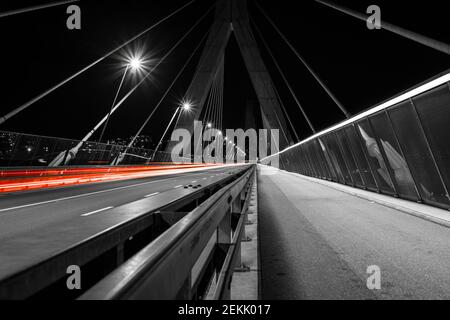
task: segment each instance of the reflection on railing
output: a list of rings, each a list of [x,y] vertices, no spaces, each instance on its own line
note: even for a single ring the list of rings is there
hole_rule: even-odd
[[[388,170],[385,163],[382,155],[377,143],[375,139],[370,137],[359,125],[358,128],[360,130],[362,138],[364,139],[366,148],[367,148],[368,154],[369,156],[374,158],[378,161],[379,165],[379,169],[376,169],[378,173],[383,179],[383,180],[393,188],[394,188],[393,184],[389,176]],[[392,150],[388,153],[386,154],[391,154]]]
[[[450,88],[450,72],[406,93],[315,135],[279,153],[281,169],[296,172],[301,174],[342,183],[437,206],[450,209]],[[262,164],[270,164],[272,156],[261,160]]]
[[[135,148],[128,148],[124,146],[64,139],[30,135],[0,131],[0,167],[4,168],[13,167],[54,167],[77,166],[96,166],[121,165],[145,165],[154,162],[162,163],[163,162],[168,163],[172,162],[170,153],[161,151],[154,153],[154,151],[149,149]],[[186,160],[191,163],[191,158]]]

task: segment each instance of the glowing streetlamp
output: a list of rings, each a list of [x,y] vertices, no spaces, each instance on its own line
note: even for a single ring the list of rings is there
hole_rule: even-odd
[[[192,107],[192,104],[189,102],[184,102],[181,104],[181,108],[185,111],[190,111]]]
[[[153,160],[163,141],[167,133],[175,119],[178,113],[180,118],[182,112],[189,112],[192,108],[193,104],[189,101],[184,101],[180,103],[178,107],[175,111],[170,122],[169,123],[162,136],[160,141],[155,149],[151,159],[153,162]]]
[[[102,130],[102,132],[99,138],[98,142],[101,142],[102,140],[110,119],[112,113],[116,103],[119,94],[124,82],[126,76],[130,68],[133,72],[136,72],[142,70],[143,66],[143,61],[141,58],[137,57],[132,57],[134,58],[129,59],[123,74],[122,79],[119,86],[117,91],[112,105],[109,112],[104,126]]]
[[[142,59],[137,57],[133,57],[135,58],[130,59],[128,64],[127,67],[127,68],[131,68],[134,72],[139,71],[142,69]]]

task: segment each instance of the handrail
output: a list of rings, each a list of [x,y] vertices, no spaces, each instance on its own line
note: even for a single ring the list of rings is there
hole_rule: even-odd
[[[243,176],[220,190],[164,233],[158,238],[80,297],[81,300],[114,299],[174,299],[178,297],[190,298],[190,294],[183,293],[183,288],[189,292],[191,287],[190,278],[192,268],[215,233],[228,217],[227,213],[231,212],[235,203],[240,202],[244,193],[249,190],[255,170],[253,165]],[[233,241],[227,244],[231,247],[238,240],[244,225],[242,217],[234,234]],[[227,254],[228,259],[236,255],[234,250]]]
[[[446,83],[450,83],[450,70],[441,73],[434,77],[411,88],[395,96],[353,116],[343,121],[321,131],[305,139],[274,154],[260,160],[261,163],[273,157],[278,156],[292,149],[324,135],[330,132],[332,132],[344,127],[357,121],[365,118],[376,113],[401,103]]]

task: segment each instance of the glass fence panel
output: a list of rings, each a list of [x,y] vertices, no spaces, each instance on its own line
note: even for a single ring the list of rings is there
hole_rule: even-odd
[[[295,149],[292,149],[288,151],[288,158],[289,156],[291,163],[291,167],[290,165],[289,171],[290,171],[294,172],[299,173],[299,162],[295,155]]]
[[[363,142],[362,144],[366,149],[366,153],[373,169],[373,172],[378,183],[380,190],[385,193],[391,194],[395,193],[393,184],[390,178],[390,176],[383,157],[376,140],[374,134],[371,129],[367,120],[363,120],[358,122],[356,127]]]
[[[9,167],[50,167],[73,166],[98,166],[121,165],[147,165],[153,163],[152,159],[154,151],[149,149],[133,148],[128,148],[122,145],[113,145],[94,142],[90,141],[86,142],[59,138],[38,136],[0,131],[0,167],[4,168]],[[160,151],[155,154],[153,160],[162,163],[172,163],[172,154]],[[186,159],[189,163],[192,159]]]
[[[312,154],[310,150],[310,142],[306,144],[305,145],[305,153],[309,160],[309,162],[311,166],[314,173],[314,177],[315,177],[319,178],[321,175],[319,170],[318,167],[317,161],[315,161]]]
[[[315,151],[313,145],[313,141],[310,141],[307,145],[308,154],[310,155],[312,161],[315,166],[317,174],[318,177],[323,178],[325,177],[324,171],[315,153]]]
[[[358,136],[356,130],[354,126],[349,126],[344,129],[346,134],[350,147],[353,152],[360,175],[361,174],[365,187],[372,190],[377,190],[377,186],[375,181],[363,150]]]
[[[442,179],[446,185],[448,191],[450,188],[450,129],[449,125],[450,113],[450,84],[447,84],[430,91],[413,99],[414,104],[418,113],[428,141],[440,170]]]
[[[422,130],[413,106],[409,101],[389,110],[389,114],[400,144],[407,161],[416,181],[417,188],[423,201],[427,203],[445,203],[450,204],[449,199],[430,151],[428,147]]]
[[[378,140],[379,144],[383,149],[391,170],[392,178],[395,179],[397,190],[401,196],[415,200],[418,200],[418,196],[415,188],[415,184],[407,163],[398,144],[395,136],[385,112],[383,112],[370,117],[372,127]]]
[[[341,131],[336,132],[337,137],[338,137],[343,154],[344,158],[345,158],[348,169],[349,170],[355,184],[362,187],[363,185],[359,170],[354,159],[354,157],[350,149],[349,144],[345,136],[345,132],[343,130],[339,130]]]
[[[334,181],[339,181],[338,176],[336,172],[336,170],[333,163],[325,146],[325,144],[320,137],[317,140],[320,147],[320,150],[322,153],[329,168],[331,176],[330,179],[332,179]]]
[[[301,153],[305,162],[306,166],[306,169],[309,176],[313,176],[315,175],[312,167],[308,155],[307,157],[306,147],[307,146],[303,145],[301,147]]]
[[[320,163],[322,168],[324,172],[324,178],[329,179],[331,179],[331,175],[329,169],[322,152],[318,141],[316,139],[312,141],[312,143],[316,157]]]
[[[39,147],[39,138],[35,136],[21,136],[18,140],[16,144],[14,153],[12,159],[12,163],[16,164],[20,166],[31,166],[35,165],[33,158],[36,152]]]
[[[7,167],[10,165],[11,161],[12,158],[16,148],[16,145],[19,139],[19,135],[17,134],[4,132],[0,132],[0,167]]]
[[[345,184],[349,184],[349,185],[353,184],[352,180],[348,171],[343,157],[337,144],[336,137],[333,132],[325,136],[325,140],[328,147],[328,151],[333,162],[341,177],[341,182]]]

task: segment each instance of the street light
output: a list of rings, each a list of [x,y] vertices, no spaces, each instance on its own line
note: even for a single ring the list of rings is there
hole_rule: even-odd
[[[134,71],[138,71],[142,69],[142,59],[137,57],[133,57],[135,58],[130,59],[128,64],[127,67],[129,67]]]
[[[183,110],[188,111],[190,111],[192,106],[190,102],[183,102],[181,106]]]
[[[104,126],[102,130],[102,132],[99,138],[98,142],[101,143],[102,140],[110,119],[112,113],[116,103],[119,94],[124,82],[126,76],[130,68],[133,72],[135,72],[140,71],[143,67],[143,60],[139,57],[134,57],[130,59],[129,59],[127,63],[119,86],[117,91],[112,105],[109,112]]]
[[[70,155],[68,158],[65,151],[61,152],[50,164],[49,166],[60,166],[64,161],[64,164],[69,162],[73,158],[74,158],[83,144],[90,139],[95,132],[105,123],[100,136],[98,142],[101,142],[111,117],[112,113],[117,109],[116,104],[117,99],[122,87],[127,74],[130,69],[135,72],[142,70],[144,61],[141,57],[137,55],[133,57],[128,59],[127,60],[121,81],[116,93],[114,100],[110,109],[108,113],[79,143],[75,147],[70,150]]]
[[[163,141],[167,133],[170,128],[176,117],[178,112],[179,112],[179,116],[177,117],[180,117],[182,112],[189,112],[193,106],[191,102],[187,101],[182,101],[179,105],[175,111],[170,122],[169,123],[162,136],[160,141],[155,149],[151,159],[153,162],[153,160]]]

